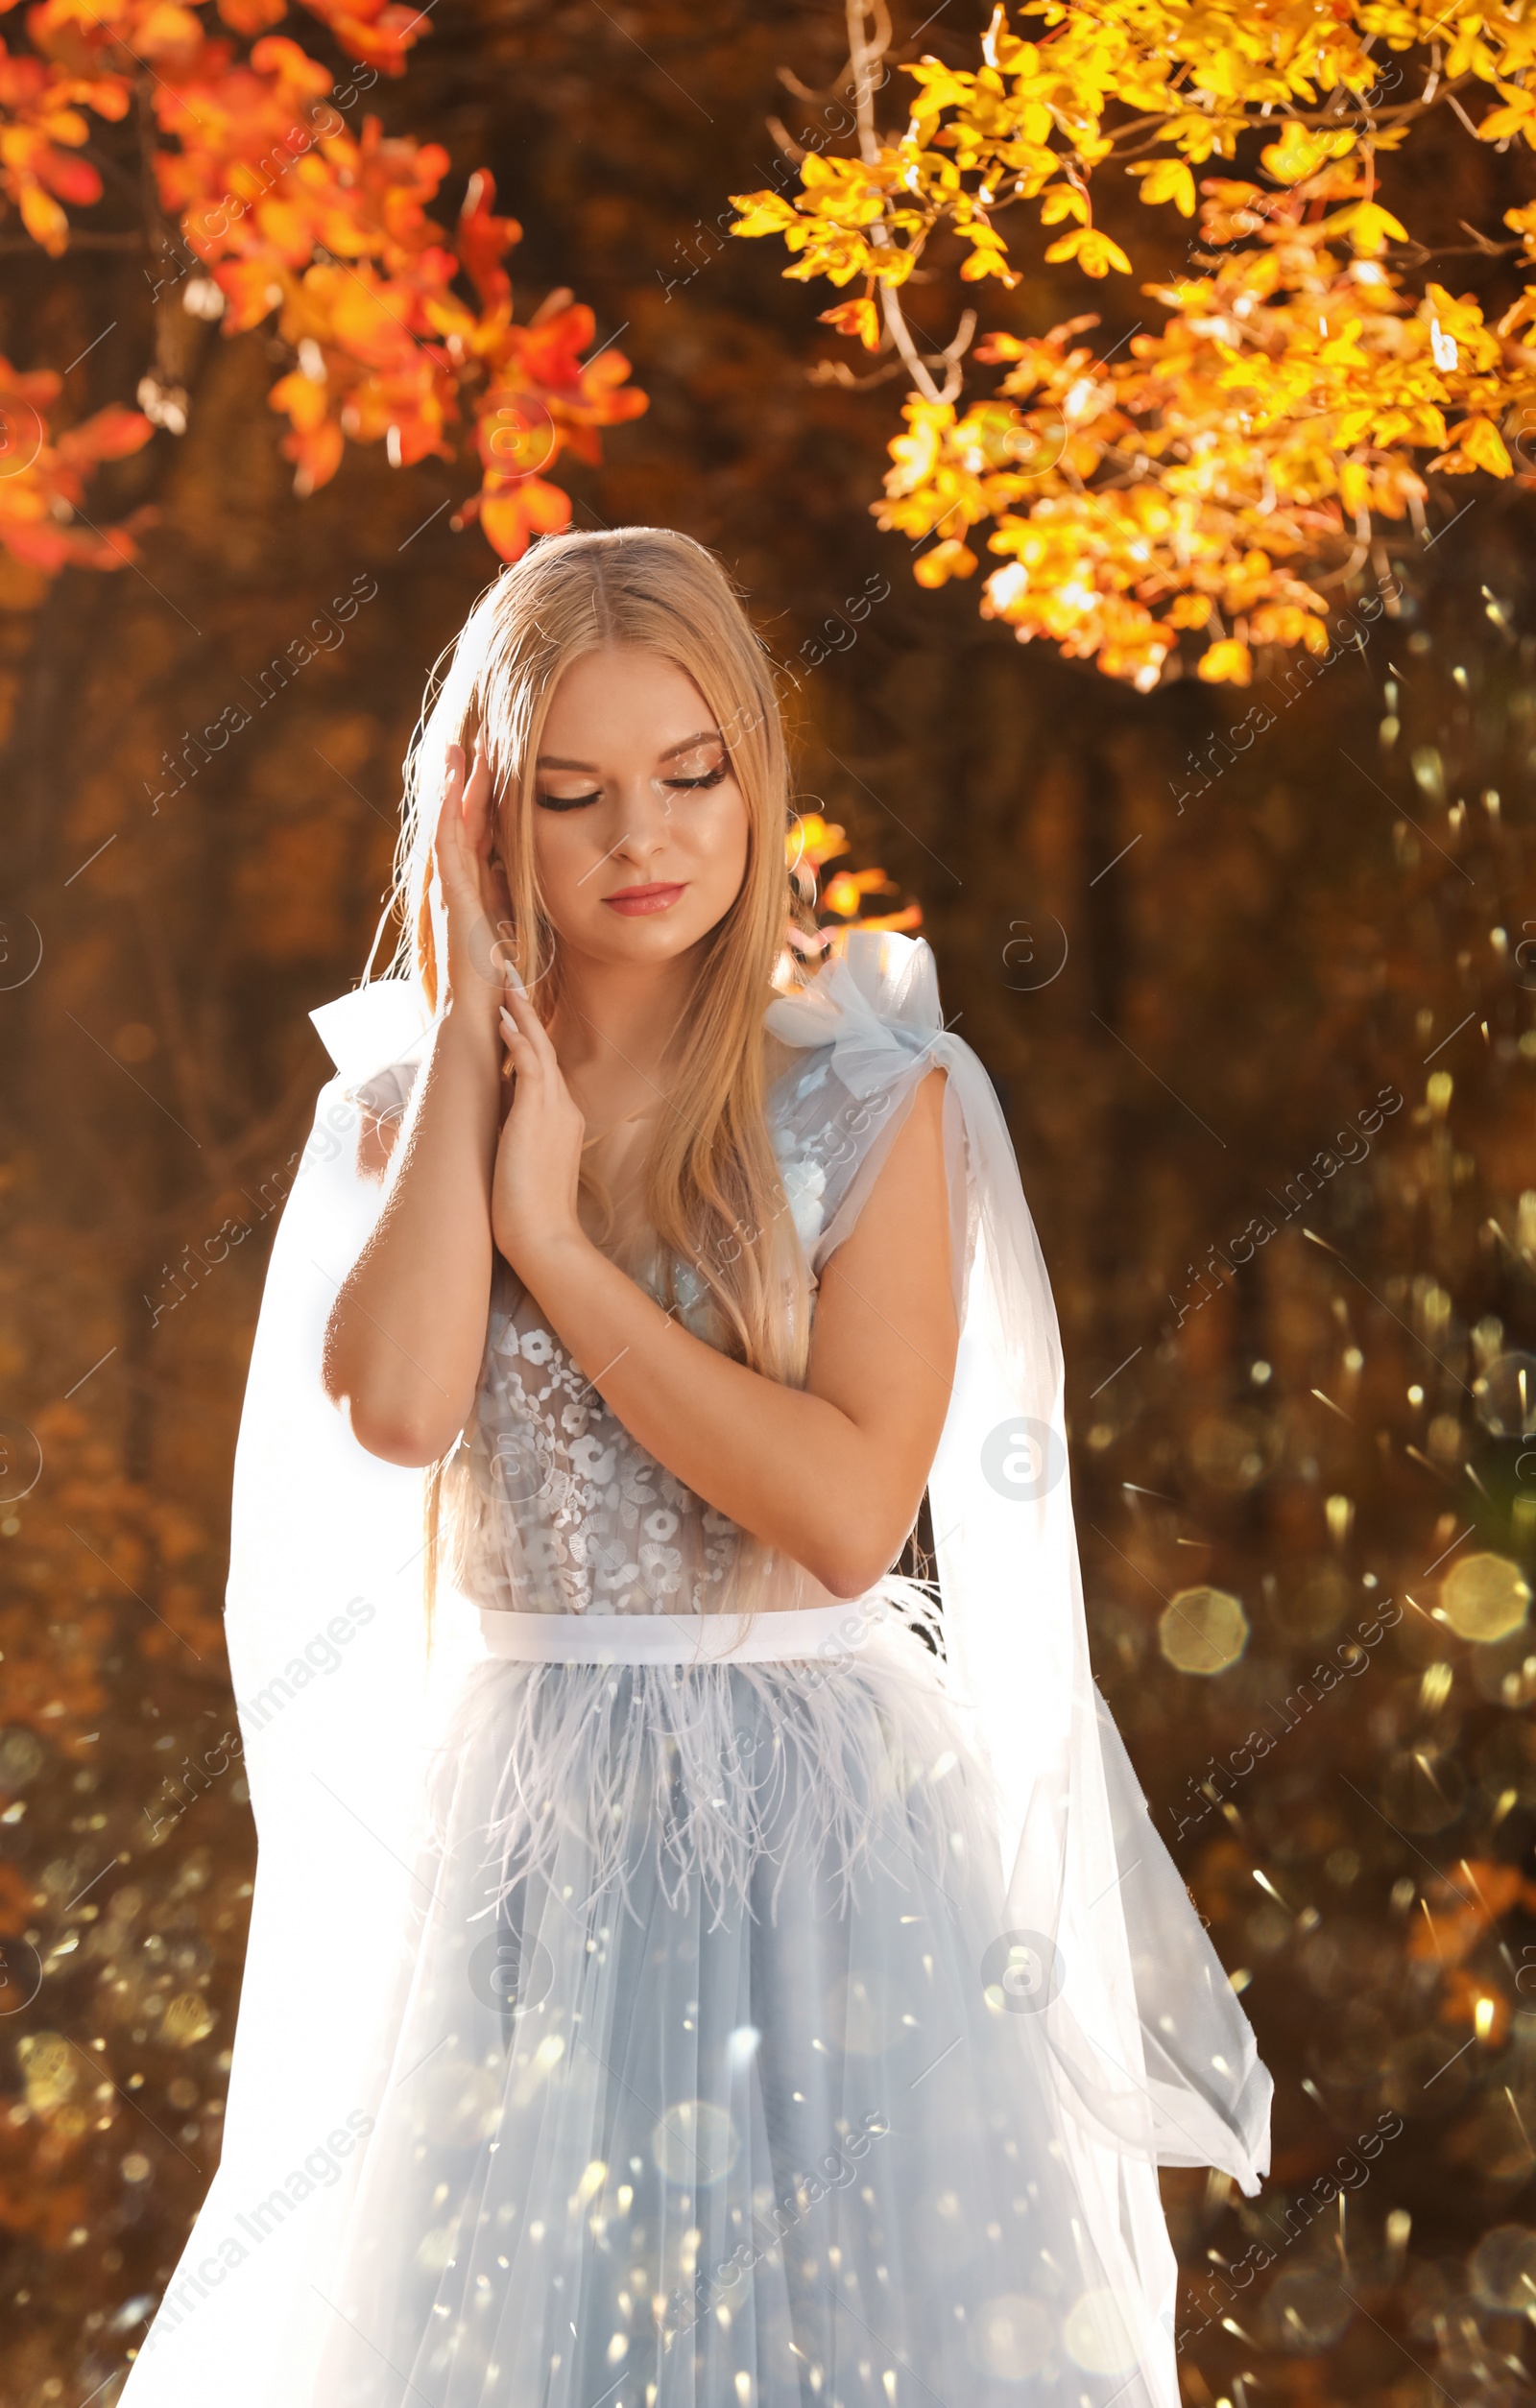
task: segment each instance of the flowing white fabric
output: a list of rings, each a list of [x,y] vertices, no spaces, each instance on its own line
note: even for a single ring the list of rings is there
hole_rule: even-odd
[[[1020,2129],[1060,2136],[1089,2264],[1123,2332],[1110,2347],[1101,2309],[1080,2315],[1062,2397],[1087,2397],[1084,2370],[1116,2378],[1128,2402],[1176,2408],[1173,2259],[1157,2192],[1157,2164],[1212,2164],[1252,2194],[1267,2168],[1270,2081],[1092,1681],[1068,1466],[1062,1350],[1050,1287],[1002,1114],[984,1066],[942,1022],[933,956],[924,941],[854,931],[807,989],[769,1006],[773,1034],[828,1065],[829,1091],[852,1099],[804,1159],[831,1204],[808,1248],[817,1274],[856,1219],[920,1082],[940,1069],[962,1342],[953,1397],[929,1489],[939,1571],[941,1664],[904,1626],[922,1601],[893,1578],[872,1595],[903,1630],[866,1636],[864,1606],[759,1614],[731,1658],[708,1617],[442,1612],[429,1658],[421,1611],[424,1477],[367,1458],[323,1395],[319,1366],[325,1314],[379,1207],[368,1118],[404,1093],[427,1023],[419,996],[400,983],[369,987],[314,1015],[336,1062],[277,1234],[252,1366],[237,1459],[227,1627],[260,1854],[222,2163],[123,2398],[137,2408],[305,2408],[303,2317],[362,2328],[328,2285],[358,2282],[355,2236],[394,2189],[390,2098],[415,2068],[370,2075],[364,2039],[394,1994],[392,2049],[435,2034],[423,1954],[400,1973],[401,1929],[431,1935],[455,1915],[463,1831],[506,1828],[523,1896],[582,1850],[580,1800],[618,1823],[658,1765],[718,1762],[748,1727],[773,1730],[780,1786],[704,1839],[709,1780],[666,1840],[747,1884],[778,1826],[804,1855],[809,1816],[854,1824],[863,1783],[889,1790],[892,1744],[942,1775],[958,1726],[974,1770],[949,1845],[996,1854],[961,1919],[978,1936],[972,2008],[992,2080],[1033,2086]],[[376,2339],[324,2374],[316,2401],[521,2401],[534,2370],[499,2389],[497,2353],[433,2372],[426,2355],[380,2375]],[[522,1809],[564,1779],[576,1803],[547,1846]],[[1036,2364],[994,2299],[998,2332],[975,2365]],[[842,1616],[848,1678],[818,1666]],[[560,1918],[538,1926],[555,1960],[568,1943]],[[700,2357],[697,2402],[726,2399]],[[953,2067],[921,2094],[935,2118]],[[763,2330],[791,2308],[758,2293]],[[887,1971],[903,1972],[892,1909]],[[613,2120],[618,2091],[581,2110]]]
[[[1116,2235],[1128,2231],[1147,2352],[1161,2359],[1167,2398],[1177,2396],[1171,2343],[1176,2272],[1156,2185],[1156,2163],[1214,2165],[1253,2195],[1267,2169],[1271,2079],[1176,1869],[1151,1824],[1135,1774],[1092,1679],[1068,1471],[1063,1349],[1050,1284],[996,1093],[977,1056],[943,1025],[933,956],[925,942],[883,935],[857,942],[804,992],[770,1007],[769,1027],[794,1043],[831,1042],[836,1073],[855,1094],[888,1085],[893,1045],[909,1053],[917,1076],[936,1066],[947,1074],[944,1124],[963,1331],[954,1392],[929,1490],[948,1662],[1001,1796],[1000,1839],[1017,1978],[1038,1999],[1101,2245],[1113,2261]]]

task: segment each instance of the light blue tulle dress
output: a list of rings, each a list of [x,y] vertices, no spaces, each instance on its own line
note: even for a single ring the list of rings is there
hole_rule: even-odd
[[[1172,2263],[1156,2201],[1155,2158],[1225,2163],[1252,2189],[1265,2143],[1268,2078],[1113,1740],[1068,1716],[1070,1741],[1109,1783],[1116,1972],[1092,1989],[1077,1932],[1096,1898],[1021,1928],[998,1780],[948,1657],[947,1597],[893,1576],[845,1604],[750,1538],[635,1443],[505,1265],[493,1292],[476,1410],[444,1478],[438,1516],[445,1585],[478,1639],[444,1693],[391,1943],[359,1967],[352,2038],[330,2081],[363,2133],[339,2178],[295,2212],[288,2274],[268,2295],[270,2366],[235,2396],[281,2408],[1170,2408]],[[785,1196],[814,1271],[857,1219],[933,1046],[878,977],[843,983],[864,1053],[801,1036],[770,1104]],[[1081,1890],[1074,1827],[1034,1850],[1059,1890]],[[145,2366],[129,2408],[193,2400],[193,2373],[155,2386]],[[374,1112],[398,1107],[413,1075],[408,1061],[361,1088]],[[683,1284],[683,1314],[708,1335],[708,1297]],[[975,1207],[956,1217],[958,1252],[976,1253]],[[1147,2047],[1120,2064],[1139,2014]],[[248,2088],[246,2162],[260,2156]],[[269,2037],[279,2009],[252,2006]]]
[[[832,1615],[852,1639],[801,1662],[592,1664],[492,1658],[468,1682],[435,1783],[439,1836],[421,1866],[422,1914],[410,1942],[314,2408],[488,2408],[492,2401],[568,2408],[886,2408],[894,2400],[988,2408],[1030,2395],[1067,2407],[1139,2395],[1129,2334],[1078,2217],[1033,2015],[1016,2013],[989,1954],[1006,1924],[984,1779],[947,1709],[936,1654],[905,1618],[892,1596]],[[443,1503],[464,1592],[489,1609],[599,1615],[706,1615],[735,1597],[747,1538],[630,1440],[509,1273],[497,1283],[474,1426]],[[826,1055],[801,1065],[777,1099],[777,1142],[807,1241],[836,1209],[863,1149],[829,1164]],[[779,1583],[804,1612],[812,1584],[786,1563]]]

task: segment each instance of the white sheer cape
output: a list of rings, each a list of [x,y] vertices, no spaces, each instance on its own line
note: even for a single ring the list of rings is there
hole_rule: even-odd
[[[771,1005],[767,1024],[790,1045],[830,1045],[837,1077],[854,1095],[909,1094],[934,1065],[946,1071],[945,1127],[963,1329],[955,1391],[929,1489],[948,1659],[973,1741],[999,1784],[1009,1923],[979,1973],[1010,2010],[1041,2015],[1087,2219],[1133,2295],[1120,2301],[1155,2397],[1175,2408],[1174,2263],[1158,2196],[1157,2164],[1212,2164],[1252,2194],[1267,2169],[1270,2080],[1092,1681],[1069,1484],[1061,1342],[1049,1283],[996,1094],[978,1058],[942,1024],[933,955],[924,941],[855,931],[805,992]],[[129,2408],[277,2408],[274,2351],[293,2295],[324,2277],[306,2246],[306,2205],[344,2178],[368,2116],[358,2109],[358,2036],[409,1905],[423,1779],[444,1701],[476,1648],[471,1616],[443,1615],[429,1664],[422,1613],[423,1475],[387,1467],[360,1451],[323,1395],[318,1371],[324,1317],[378,1207],[380,1188],[357,1171],[361,1083],[420,1048],[426,1015],[413,989],[393,982],[366,988],[313,1015],[336,1061],[278,1230],[254,1348],[237,1457],[227,1631],[260,1853],[221,2167],[123,2396]],[[818,1270],[852,1224],[902,1115],[890,1110],[814,1252]]]

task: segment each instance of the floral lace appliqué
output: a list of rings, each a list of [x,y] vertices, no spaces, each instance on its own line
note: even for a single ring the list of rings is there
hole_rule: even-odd
[[[475,1417],[446,1472],[446,1490],[454,1585],[481,1606],[530,1611],[636,1613],[712,1611],[726,1605],[743,1547],[753,1544],[730,1518],[714,1511],[635,1442],[557,1338],[540,1323],[533,1299],[517,1290],[515,1300],[492,1309]]]
[[[483,1608],[567,1613],[703,1613],[749,1609],[776,1558],[676,1478],[633,1440],[503,1263],[497,1273],[475,1412],[444,1474],[443,1496],[446,1567],[455,1588]],[[828,1048],[798,1058],[771,1092],[769,1118],[788,1208],[808,1259],[841,1199],[852,1169],[890,1107],[886,1095],[856,1105],[829,1073]],[[673,1267],[677,1316],[697,1335],[718,1344],[708,1285],[691,1265]],[[795,1570],[779,1558],[775,1603]],[[659,1267],[643,1282],[660,1295]]]

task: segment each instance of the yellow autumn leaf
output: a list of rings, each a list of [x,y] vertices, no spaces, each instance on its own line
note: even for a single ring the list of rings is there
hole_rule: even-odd
[[[1503,478],[1513,474],[1513,461],[1498,430],[1489,419],[1480,417],[1470,419],[1452,431],[1452,439],[1468,460],[1494,476]]]
[[[1047,263],[1056,264],[1073,258],[1085,273],[1096,278],[1104,276],[1112,267],[1122,273],[1131,274],[1131,263],[1123,250],[1098,229],[1090,226],[1071,229],[1048,248],[1044,255]]]
[[[948,537],[916,558],[913,567],[914,580],[926,588],[937,588],[953,577],[969,578],[977,566],[977,557],[964,542]]]
[[[1101,277],[1111,270],[1129,274],[1132,271],[1131,260],[1122,249],[1099,229],[1091,227],[1083,230],[1083,238],[1078,250],[1078,263],[1091,276]]]
[[[1162,158],[1155,161],[1133,163],[1126,172],[1141,179],[1140,197],[1144,203],[1159,204],[1172,201],[1181,214],[1187,217],[1194,215],[1197,199],[1193,177],[1187,161],[1175,158]]]
[[[1211,596],[1201,593],[1188,592],[1176,595],[1167,614],[1167,624],[1181,630],[1197,630],[1207,625],[1211,616],[1212,606]]]
[[[1076,257],[1086,228],[1074,228],[1047,248],[1044,257],[1047,264],[1058,264]]]
[[[754,194],[730,197],[732,206],[742,214],[729,230],[733,236],[757,237],[784,231],[796,223],[796,213],[792,206],[779,195],[764,191]]]
[[[1355,460],[1345,460],[1341,466],[1339,483],[1340,498],[1346,511],[1356,517],[1368,506],[1370,490],[1370,476],[1365,464]]]
[[[1498,87],[1507,106],[1486,113],[1476,127],[1478,138],[1486,142],[1496,142],[1521,134],[1536,148],[1536,92],[1500,82]]]
[[[1376,202],[1361,202],[1327,222],[1326,231],[1333,235],[1347,234],[1356,256],[1375,258],[1384,250],[1389,239],[1408,241],[1407,231],[1396,217]]]
[[[1198,664],[1205,682],[1248,683],[1257,652],[1271,645],[1325,653],[1333,597],[1357,575],[1361,542],[1422,513],[1428,472],[1514,474],[1501,428],[1532,405],[1536,309],[1536,202],[1506,212],[1528,292],[1504,314],[1426,281],[1430,237],[1389,208],[1363,154],[1425,153],[1421,121],[1435,108],[1448,146],[1458,109],[1498,103],[1466,138],[1536,140],[1536,18],[1460,0],[1451,15],[1403,0],[1273,0],[1239,11],[1219,0],[1019,0],[1034,39],[1016,39],[1002,0],[972,60],[910,68],[918,104],[902,135],[876,136],[873,156],[808,159],[784,230],[792,276],[897,285],[916,267],[953,278],[957,235],[961,279],[1013,278],[1007,203],[1038,199],[1047,264],[1101,279],[1143,264],[1093,223],[1092,173],[1123,163],[1144,202],[1199,221],[1187,273],[1143,285],[1159,314],[1099,360],[1076,319],[1043,336],[996,337],[955,360],[957,391],[944,406],[911,395],[876,515],[880,525],[932,548],[913,564],[924,584],[976,574],[981,612],[1146,691],[1186,635],[1210,635],[1214,596],[1227,628]],[[1441,75],[1411,106],[1377,106],[1388,54],[1444,42]],[[1390,196],[1411,203],[1416,186],[1393,163]],[[869,321],[850,303],[826,321],[851,330]],[[1455,167],[1444,146],[1425,162],[1438,176]]]
[[[1253,663],[1249,646],[1236,639],[1230,638],[1212,643],[1202,656],[1198,664],[1198,674],[1201,679],[1210,682],[1230,682],[1242,686],[1251,683]]]
[[[1071,217],[1085,224],[1089,215],[1087,201],[1081,192],[1069,184],[1057,183],[1049,186],[1041,196],[1041,221],[1047,226],[1059,224],[1067,217]]]
[[[1356,137],[1351,131],[1326,135],[1288,121],[1280,139],[1267,145],[1260,154],[1263,166],[1279,181],[1292,185],[1313,175],[1326,159],[1344,157],[1355,146]]]
[[[959,271],[962,281],[974,282],[988,276],[996,276],[1011,289],[1020,281],[1019,274],[1010,269],[1005,252],[999,248],[977,246],[962,264]]]

